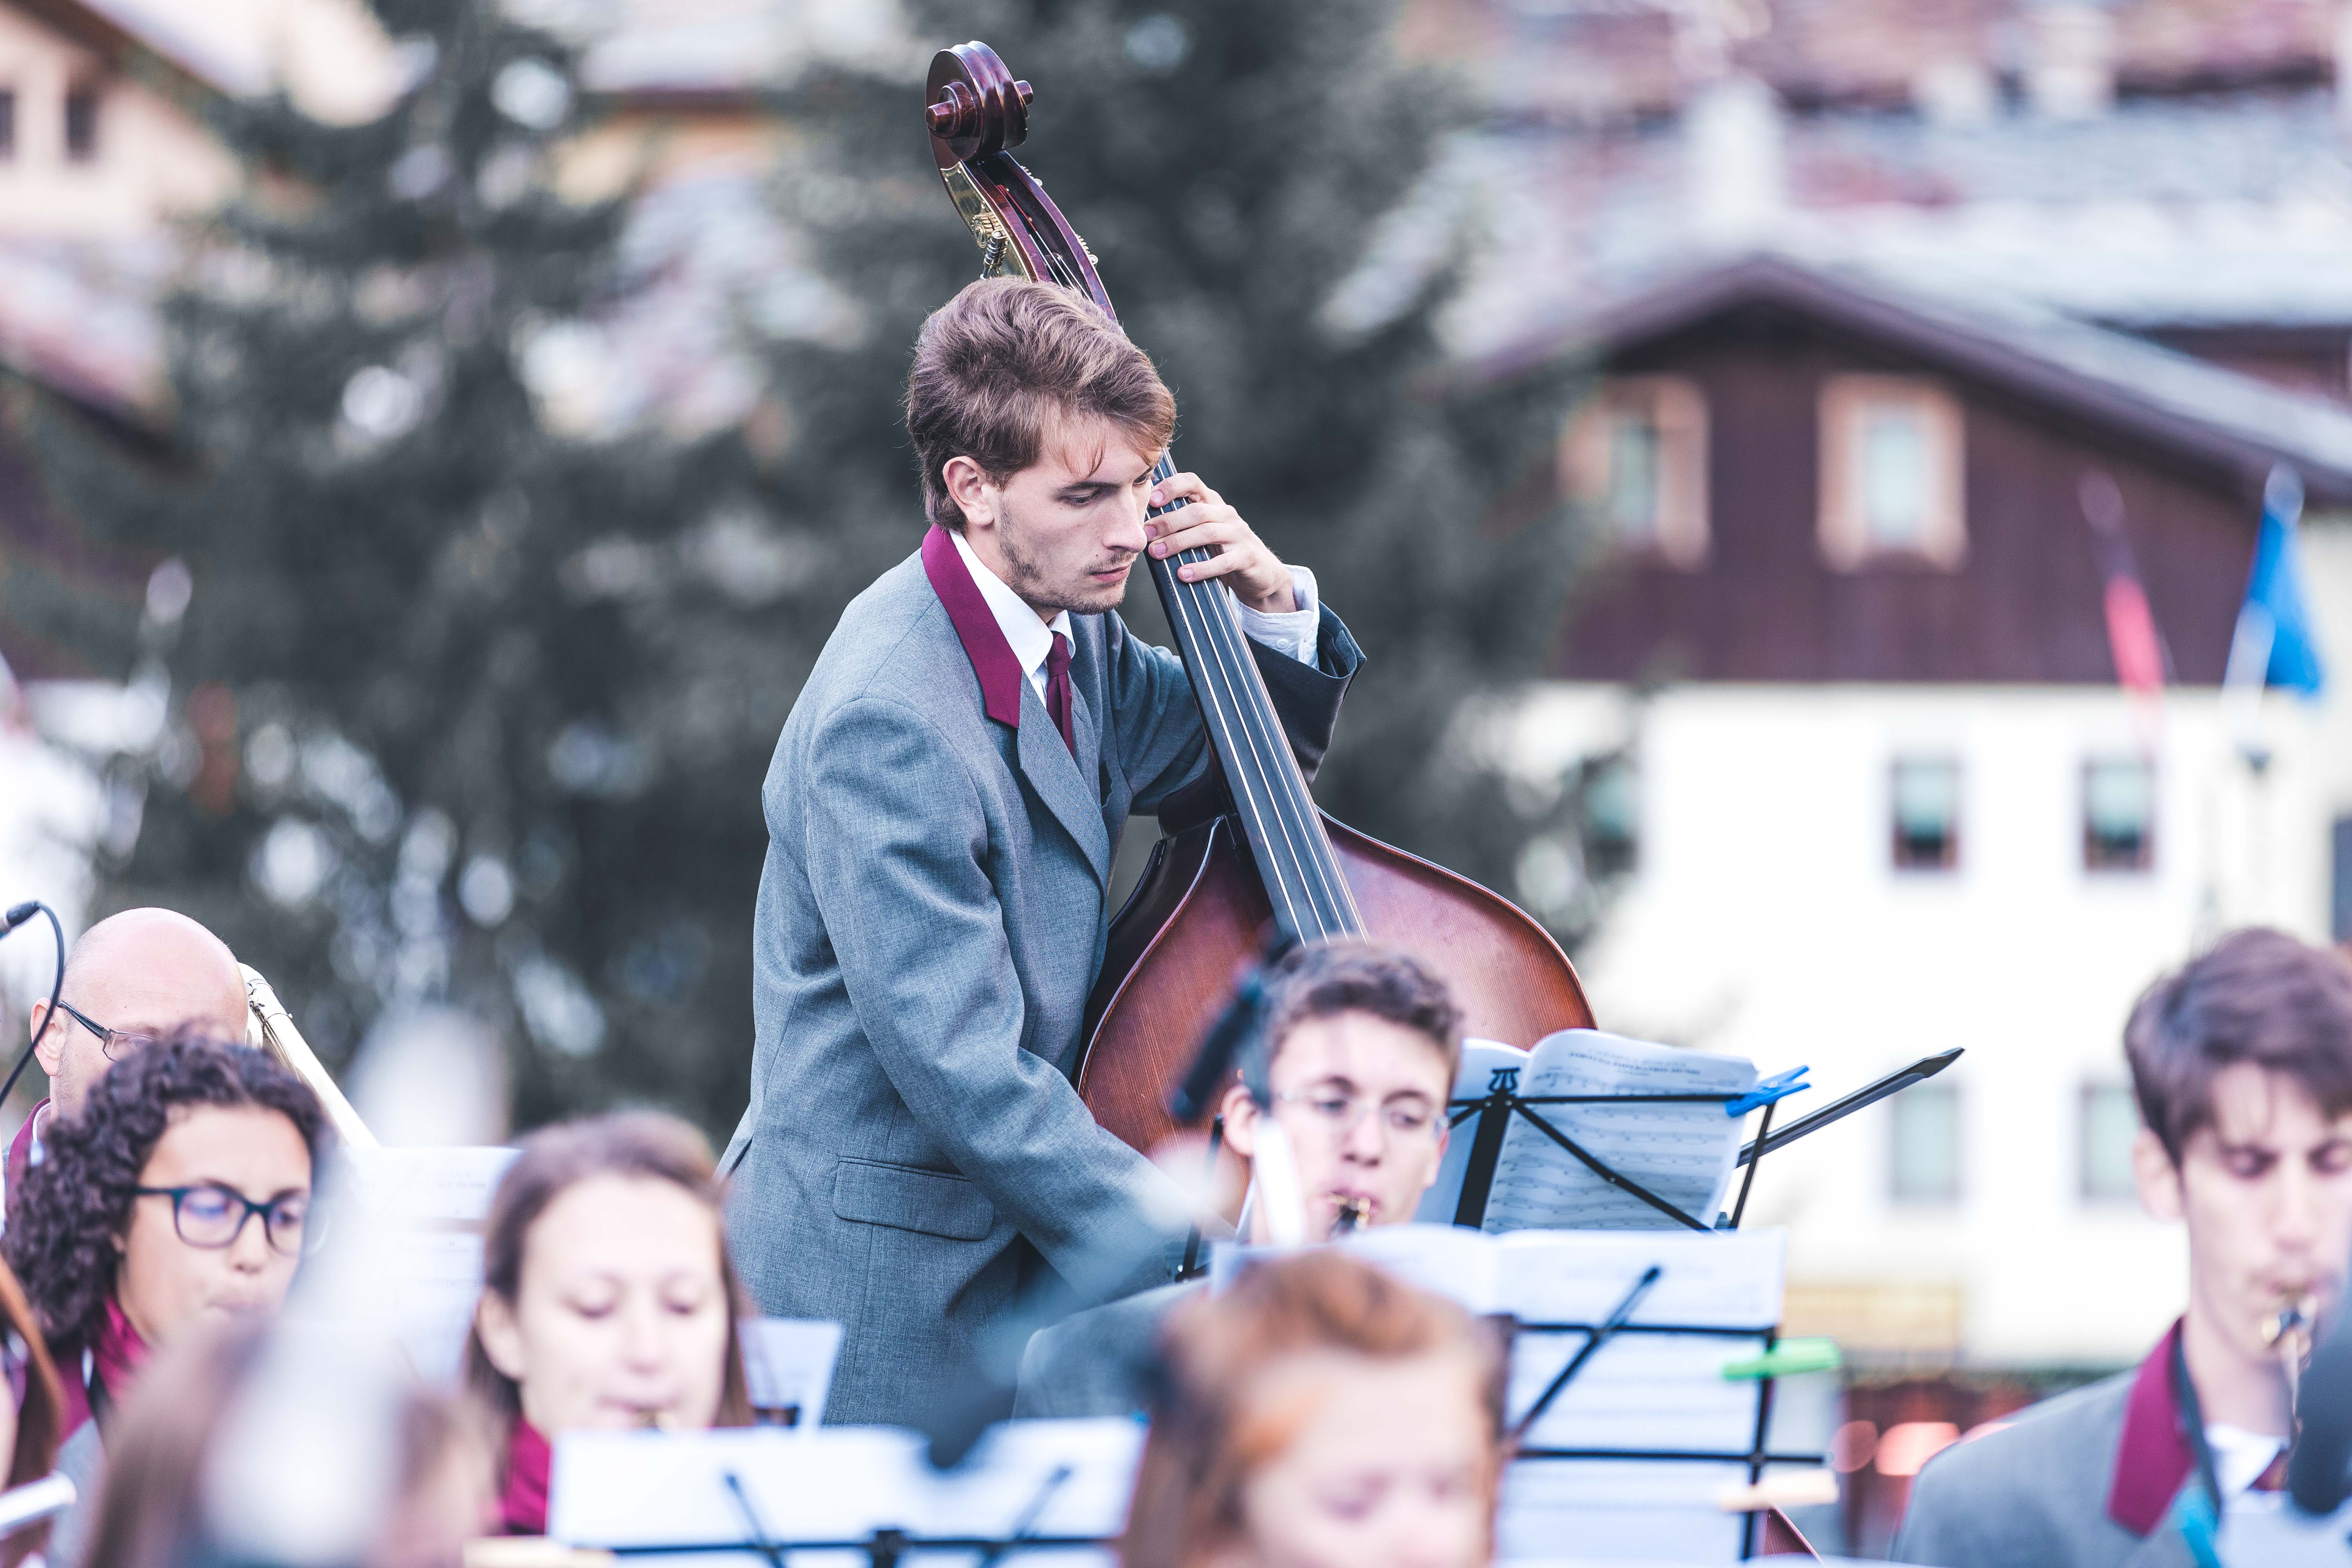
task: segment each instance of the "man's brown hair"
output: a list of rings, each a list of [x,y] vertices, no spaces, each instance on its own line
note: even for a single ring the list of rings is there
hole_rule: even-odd
[[[1460,1066],[1462,1016],[1444,982],[1425,965],[1405,953],[1368,942],[1346,940],[1294,948],[1276,967],[1270,985],[1265,1037],[1270,1046],[1269,1062],[1291,1032],[1305,1023],[1349,1012],[1366,1013],[1425,1036],[1444,1059],[1449,1090]]]
[[[2330,1119],[2352,1109],[2352,966],[2343,956],[2273,930],[2245,928],[2224,936],[2210,951],[2153,984],[2137,1004],[2126,1028],[2125,1044],[2141,1117],[2178,1167],[2189,1140],[2215,1121],[2213,1085],[2221,1071],[2245,1062],[2296,1082]]]
[[[1382,1363],[1444,1355],[1459,1364],[1463,1395],[1479,1410],[1488,1440],[1477,1483],[1491,1528],[1507,1450],[1503,1428],[1504,1337],[1495,1326],[1339,1250],[1319,1249],[1255,1264],[1223,1294],[1203,1294],[1175,1308],[1160,1330],[1150,1425],[1132,1495],[1121,1552],[1122,1568],[1204,1568],[1249,1536],[1243,1499],[1253,1475],[1280,1456],[1316,1414],[1316,1399],[1276,1376],[1286,1363],[1332,1352]]]
[[[906,422],[921,470],[927,515],[938,525],[959,531],[966,520],[944,486],[943,466],[956,456],[969,457],[996,483],[1036,463],[1047,433],[1059,418],[1087,417],[1109,421],[1148,452],[1157,453],[1172,439],[1175,401],[1150,362],[1091,301],[1053,286],[1015,279],[988,279],[971,283],[927,319],[918,337],[905,402]]]

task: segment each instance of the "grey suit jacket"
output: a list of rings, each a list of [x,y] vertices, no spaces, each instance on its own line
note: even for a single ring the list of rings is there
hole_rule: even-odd
[[[1146,1407],[1160,1330],[1171,1310],[1205,1291],[1207,1281],[1199,1279],[1171,1284],[1078,1312],[1031,1336],[1022,1361],[1013,1415],[1016,1418],[1076,1418],[1131,1415]]]
[[[1181,661],[1131,637],[1116,613],[1074,616],[1075,756],[1025,680],[1017,729],[985,718],[978,677],[917,554],[883,575],[848,606],[786,721],[762,793],[770,838],[754,923],[756,1038],[749,1108],[720,1163],[731,1174],[730,1232],[740,1272],[765,1313],[842,1321],[847,1330],[825,1416],[839,1423],[908,1422],[924,1413],[954,1367],[986,1354],[1012,1373],[1016,1297],[1048,1268],[1086,1302],[1160,1283],[1181,1202],[1169,1179],[1093,1121],[1072,1086],[1081,1021],[1108,935],[1106,892],[1116,841],[1130,811],[1151,813],[1205,766],[1207,744]],[[1251,644],[1303,765],[1318,763],[1360,653],[1327,607],[1314,668]]]
[[[1941,1451],[1917,1475],[1892,1558],[1896,1562],[1958,1568],[2191,1568],[2192,1559],[2178,1530],[2163,1526],[2143,1539],[2107,1517],[2106,1506],[2136,1371],[2053,1398],[2027,1411],[2011,1427]]]

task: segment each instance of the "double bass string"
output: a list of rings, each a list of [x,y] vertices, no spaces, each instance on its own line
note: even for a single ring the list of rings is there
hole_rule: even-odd
[[[1318,920],[1324,937],[1360,933],[1364,923],[1317,821],[1314,805],[1293,759],[1262,679],[1248,653],[1232,594],[1221,584],[1205,581],[1185,585],[1206,596],[1199,601],[1214,627],[1219,652],[1227,667],[1236,705],[1265,742],[1263,752],[1255,748],[1253,758],[1271,795],[1307,886],[1302,889],[1312,903],[1319,898]]]
[[[1363,930],[1361,917],[1315,819],[1313,804],[1296,765],[1284,769],[1289,748],[1274,718],[1270,698],[1246,652],[1229,590],[1211,579],[1188,583],[1173,574],[1180,564],[1195,564],[1210,558],[1206,550],[1185,552],[1168,563],[1171,609],[1181,618],[1199,656],[1202,675],[1224,688],[1224,710],[1209,711],[1223,737],[1239,805],[1249,812],[1276,875],[1267,879],[1269,897],[1282,900],[1292,931],[1301,937],[1352,934]],[[1042,258],[1052,282],[1092,299],[1076,267],[1021,214],[1029,244],[1015,248]],[[1172,459],[1164,452],[1153,468],[1155,482],[1173,475]],[[1299,919],[1298,898],[1303,897],[1314,919],[1314,932]],[[1297,879],[1282,875],[1281,852],[1286,850]],[[1240,723],[1245,756],[1226,713]],[[1203,702],[1204,711],[1220,706]]]
[[[1290,756],[1263,684],[1248,655],[1230,590],[1218,592],[1223,585],[1206,580],[1188,584],[1212,629],[1210,638],[1236,707],[1253,731],[1253,762],[1259,769],[1258,782],[1268,793],[1302,879],[1301,892],[1316,910],[1322,937],[1349,934],[1362,930],[1362,922],[1314,819],[1314,808],[1296,765],[1285,766]]]
[[[1186,552],[1166,564],[1171,575],[1166,579],[1171,610],[1182,622],[1199,656],[1202,676],[1223,689],[1223,704],[1205,703],[1227,738],[1233,776],[1229,780],[1258,827],[1258,837],[1274,861],[1268,894],[1281,899],[1289,914],[1289,931],[1301,937],[1330,934],[1332,923],[1317,905],[1307,871],[1310,855],[1301,845],[1298,826],[1286,818],[1268,761],[1272,742],[1264,732],[1265,714],[1244,700],[1244,673],[1238,665],[1244,656],[1232,646],[1230,613],[1221,617],[1214,602],[1204,595],[1212,582],[1187,583],[1172,575],[1177,566],[1208,560],[1207,551]],[[1232,745],[1233,736],[1225,722],[1227,711],[1242,724],[1247,753]],[[1303,895],[1314,918],[1314,930],[1299,919],[1297,900]],[[1285,849],[1296,866],[1296,888],[1278,861]],[[1173,473],[1172,462],[1164,456],[1155,469],[1155,479]],[[1279,839],[1265,820],[1270,811]]]
[[[1263,779],[1262,739],[1247,731],[1247,712],[1240,699],[1234,672],[1227,666],[1227,653],[1208,633],[1209,607],[1194,600],[1187,591],[1192,585],[1173,575],[1176,566],[1191,558],[1206,561],[1207,552],[1185,552],[1170,563],[1168,604],[1198,653],[1202,678],[1216,681],[1226,689],[1223,702],[1202,702],[1204,711],[1218,726],[1226,742],[1225,751],[1234,763],[1227,780],[1257,826],[1257,837],[1273,854],[1278,842],[1265,821],[1267,806],[1252,789],[1252,772]],[[1290,931],[1302,936],[1307,934],[1286,879],[1279,875],[1267,879],[1269,895],[1283,900]],[[1280,847],[1287,848],[1299,868],[1299,882],[1305,883],[1305,865],[1289,824],[1281,821],[1276,805],[1275,827],[1280,829]],[[1225,721],[1228,711],[1244,721],[1246,755]],[[1164,454],[1154,468],[1155,482],[1174,473],[1172,462]],[[1157,516],[1171,509],[1155,509],[1150,515]],[[1324,924],[1317,910],[1317,925]]]
[[[1300,847],[1297,851],[1309,885],[1306,890],[1310,900],[1319,901],[1318,915],[1325,938],[1360,933],[1364,925],[1316,820],[1315,806],[1290,752],[1254,661],[1250,659],[1230,590],[1212,595],[1211,607],[1223,645],[1240,671],[1239,682],[1255,700],[1244,703],[1257,729],[1267,736],[1270,761],[1264,763],[1265,782]]]
[[[1202,654],[1203,672],[1217,677],[1250,742],[1246,770],[1256,776],[1231,781],[1246,795],[1254,784],[1268,797],[1264,805],[1254,797],[1247,802],[1270,852],[1276,845],[1264,829],[1264,813],[1270,808],[1298,875],[1299,889],[1314,914],[1318,931],[1310,931],[1298,921],[1290,888],[1278,889],[1292,915],[1292,930],[1301,936],[1349,934],[1362,928],[1350,897],[1328,855],[1315,853],[1320,843],[1296,766],[1285,770],[1274,757],[1286,754],[1286,742],[1271,731],[1271,704],[1248,661],[1228,589],[1221,605],[1211,594],[1223,586],[1211,579],[1187,583],[1177,577],[1171,597]],[[1181,554],[1176,563],[1193,563],[1209,559],[1206,550]],[[1157,479],[1173,472],[1172,462],[1163,457],[1154,474]]]

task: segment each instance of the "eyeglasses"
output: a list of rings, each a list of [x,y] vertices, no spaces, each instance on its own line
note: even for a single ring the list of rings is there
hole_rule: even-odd
[[[324,1225],[310,1225],[309,1194],[286,1194],[259,1204],[223,1184],[207,1183],[176,1187],[134,1187],[139,1196],[167,1196],[173,1200],[175,1232],[184,1243],[203,1249],[225,1249],[234,1245],[251,1217],[261,1215],[269,1247],[283,1256],[297,1257],[313,1253],[324,1239]]]
[[[1379,1110],[1385,1130],[1402,1139],[1430,1136],[1438,1124],[1437,1109],[1417,1095],[1402,1096],[1379,1103],[1368,1098],[1334,1089],[1312,1089],[1305,1092],[1277,1091],[1274,1098],[1280,1102],[1304,1105],[1336,1142],[1351,1135],[1367,1115]]]
[[[110,1061],[121,1061],[133,1051],[156,1042],[157,1036],[111,1029],[96,1022],[69,1005],[60,1002],[58,1008],[100,1037],[103,1055]]]

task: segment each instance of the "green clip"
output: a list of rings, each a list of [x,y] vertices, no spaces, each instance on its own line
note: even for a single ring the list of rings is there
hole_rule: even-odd
[[[1780,1341],[1772,1350],[1754,1358],[1727,1363],[1721,1371],[1726,1380],[1753,1380],[1832,1370],[1842,1366],[1842,1356],[1834,1341],[1827,1338],[1799,1338]]]

